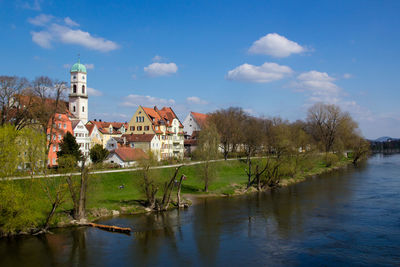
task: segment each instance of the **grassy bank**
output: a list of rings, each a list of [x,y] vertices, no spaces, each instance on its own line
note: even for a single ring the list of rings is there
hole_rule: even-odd
[[[113,210],[122,213],[138,213],[146,211],[140,203],[145,198],[142,189],[142,181],[141,172],[137,171],[131,172],[124,172],[100,174],[91,175],[90,179],[87,203],[87,207],[89,210],[89,221],[104,216],[111,215]],[[207,194],[212,195],[233,195],[242,192],[247,183],[247,178],[245,172],[246,164],[238,160],[231,161],[222,161],[211,163],[211,167],[214,171],[213,177]],[[305,160],[300,161],[293,170],[293,162],[288,163],[287,166],[281,165],[284,172],[280,184],[284,186],[304,180],[308,176],[317,175],[351,163],[346,159],[336,162],[331,166],[327,168],[322,156],[314,156]],[[29,193],[30,213],[26,216],[31,216],[29,220],[37,222],[39,226],[45,219],[46,214],[51,208],[50,203],[46,197],[43,188],[44,179],[34,179],[32,180],[19,180],[8,182],[11,186],[15,186],[21,189],[21,191]],[[182,185],[182,192],[183,196],[194,195],[204,195],[203,189],[204,183],[201,177],[201,165],[193,165],[191,166],[185,166],[180,169],[179,176],[184,173],[187,178]],[[71,219],[67,212],[72,209],[72,204],[67,192],[66,200],[58,210],[55,217],[52,222],[53,226],[68,224]],[[167,168],[158,170],[153,173],[161,183],[170,179],[174,171],[174,168]],[[62,178],[49,178],[52,179],[64,179]],[[175,198],[176,193],[172,192]]]

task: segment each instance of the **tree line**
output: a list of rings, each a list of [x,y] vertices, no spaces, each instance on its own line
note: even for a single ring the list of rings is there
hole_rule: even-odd
[[[254,186],[259,190],[277,185],[281,177],[296,173],[300,165],[315,155],[323,155],[324,164],[328,167],[342,158],[344,154],[350,156],[354,164],[369,154],[369,144],[362,136],[357,124],[348,113],[341,110],[337,105],[317,103],[308,109],[306,120],[298,120],[294,122],[290,122],[279,117],[269,118],[257,117],[247,114],[242,108],[236,107],[221,109],[209,114],[206,125],[199,134],[198,147],[194,153],[194,157],[205,161],[203,172],[204,182],[204,191],[208,191],[209,182],[212,176],[209,166],[210,160],[217,158],[219,150],[225,160],[231,157],[243,157],[247,167],[245,171],[247,178],[247,188]]]

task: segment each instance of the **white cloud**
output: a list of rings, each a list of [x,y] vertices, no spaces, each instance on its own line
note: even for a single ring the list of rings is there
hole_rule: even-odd
[[[152,60],[154,62],[159,62],[163,60],[163,57],[159,56],[160,55],[155,55]]]
[[[341,88],[334,83],[335,79],[329,75],[325,72],[320,72],[313,70],[298,75],[297,80],[293,85],[300,91],[305,91],[311,94],[309,100],[312,102],[319,102],[332,103],[336,104],[339,103],[340,99]]]
[[[88,95],[91,96],[102,96],[103,94],[102,92],[93,88],[88,87],[87,89],[88,91]]]
[[[33,43],[34,42],[44,48],[50,48],[52,47],[51,43],[53,39],[53,37],[50,33],[45,31],[35,32],[31,31]]]
[[[266,62],[260,66],[251,65],[246,63],[237,67],[234,69],[229,71],[226,77],[229,80],[262,83],[266,83],[282,79],[289,75],[293,72],[290,67],[281,65],[274,63]]]
[[[27,9],[38,11],[42,10],[41,9],[41,4],[42,0],[34,0],[33,3],[27,2],[22,3],[21,6],[22,8]]]
[[[28,22],[31,24],[38,26],[44,26],[54,19],[54,16],[51,15],[41,14],[33,18],[28,18]]]
[[[251,47],[249,48],[249,52],[255,54],[261,54],[268,55],[279,58],[287,57],[293,54],[301,53],[307,50],[297,43],[286,38],[276,33],[269,33],[253,43]]]
[[[86,69],[94,69],[94,64],[85,64]]]
[[[66,26],[55,23],[49,24],[49,23],[54,17],[50,15],[42,14],[34,18],[28,19],[30,23],[38,26],[42,26],[46,29],[36,32],[32,31],[31,33],[33,42],[44,48],[51,48],[53,42],[58,42],[66,44],[73,44],[78,45],[94,50],[105,52],[111,51],[119,48],[118,44],[112,41],[99,37],[92,36],[89,32],[86,32],[79,29],[71,29],[70,27]],[[73,24],[77,26],[78,24],[74,22],[67,17],[64,21],[70,26]]]
[[[144,71],[150,76],[154,77],[159,76],[164,76],[173,74],[177,72],[178,68],[176,64],[174,63],[160,63],[156,62],[151,64],[146,67],[144,67]]]
[[[149,96],[131,94],[126,97],[125,98],[121,105],[123,106],[130,107],[135,107],[139,106],[139,105],[152,107],[153,106],[160,106],[173,105],[176,101],[172,99],[166,99]]]
[[[344,79],[349,79],[353,77],[353,75],[348,73],[345,73],[343,76]]]
[[[205,105],[203,104],[208,104],[208,102],[200,98],[195,96],[190,96],[192,97],[187,97],[186,100],[188,103],[193,104],[200,104]]]
[[[77,22],[73,21],[70,17],[68,17],[64,18],[64,20],[65,24],[72,27],[76,27],[80,26]]]

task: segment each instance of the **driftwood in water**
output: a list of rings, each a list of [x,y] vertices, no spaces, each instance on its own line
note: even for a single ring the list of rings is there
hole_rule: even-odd
[[[127,228],[114,226],[105,225],[92,223],[87,224],[92,227],[94,227],[108,231],[115,232],[125,233],[128,234],[132,231],[131,228]]]

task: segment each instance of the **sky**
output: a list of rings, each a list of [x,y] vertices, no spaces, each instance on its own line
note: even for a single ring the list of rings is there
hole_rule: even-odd
[[[129,121],[138,106],[171,106],[182,121],[190,111],[205,113],[232,106],[241,107],[251,115],[268,117],[279,116],[290,121],[306,118],[308,108],[316,102],[321,102],[338,105],[358,122],[363,135],[371,139],[383,136],[400,137],[400,82],[400,15],[400,1],[250,1],[105,1],[101,0],[89,1],[0,0],[0,75],[22,76],[31,80],[42,75],[69,82],[70,78],[69,69],[79,58],[86,65],[89,97],[89,119],[101,119],[109,121]]]

